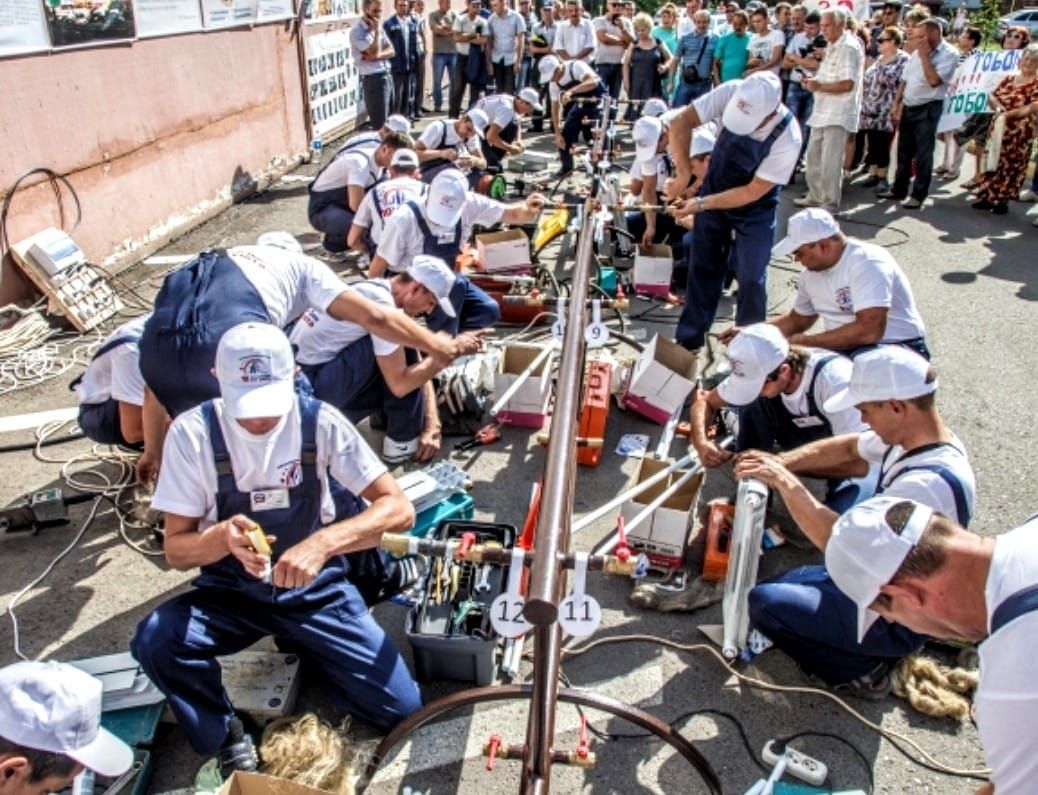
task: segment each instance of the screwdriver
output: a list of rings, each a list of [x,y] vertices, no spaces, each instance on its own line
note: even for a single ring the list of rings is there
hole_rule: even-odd
[[[472,439],[456,444],[454,449],[457,451],[462,451],[489,444],[500,438],[500,423],[492,422],[476,431]]]

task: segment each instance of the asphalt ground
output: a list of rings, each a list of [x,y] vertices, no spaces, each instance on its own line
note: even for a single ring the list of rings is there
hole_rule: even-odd
[[[966,444],[979,480],[974,531],[991,536],[1014,527],[1036,509],[1030,486],[1036,480],[1033,370],[1038,359],[1034,343],[1038,317],[1038,270],[1028,205],[1014,204],[1004,218],[972,211],[959,186],[936,182],[934,196],[922,211],[910,212],[852,186],[846,189],[843,226],[848,234],[888,246],[911,279],[941,376],[938,402],[945,420]],[[570,682],[645,708],[678,728],[717,771],[725,793],[743,792],[763,773],[754,763],[767,739],[814,731],[794,745],[829,766],[833,790],[868,790],[903,793],[969,793],[980,782],[935,772],[908,760],[894,745],[824,696],[741,687],[713,657],[702,651],[684,652],[650,642],[618,642],[565,661],[562,669]],[[17,608],[21,649],[27,656],[65,660],[124,651],[138,621],[156,605],[186,587],[190,575],[169,570],[160,557],[144,557],[122,542],[111,514],[100,514],[51,574],[22,598]],[[386,761],[370,792],[515,792],[520,778],[517,762],[501,761],[488,773],[477,750],[494,732],[513,744],[525,738],[525,705],[496,703],[453,712]],[[589,771],[555,766],[554,792],[704,792],[694,770],[667,745],[650,738],[601,739],[593,736],[598,765]],[[530,486],[542,473],[545,455],[527,430],[506,428],[500,442],[470,453],[443,453],[472,476],[477,519],[522,524]],[[312,164],[176,240],[160,255],[188,257],[206,247],[251,242],[264,230],[288,229],[308,248],[320,242],[306,221],[306,180]],[[946,765],[966,769],[984,767],[975,727],[923,716],[901,700],[890,697],[877,702],[851,702],[866,719],[909,738]],[[603,606],[603,623],[592,640],[647,634],[682,644],[701,644],[697,624],[721,623],[719,605],[691,614],[656,614],[628,606],[629,582],[592,574],[588,588]],[[73,506],[71,524],[38,533],[0,535],[0,596],[3,606],[70,543],[90,507]],[[644,433],[656,440],[660,427],[612,407],[602,463],[595,469],[579,468],[574,498],[578,515],[620,492],[638,464],[613,452],[622,433]],[[63,464],[73,471],[90,467],[88,444],[81,441],[47,449],[45,462],[26,452],[0,454],[0,505],[60,482]],[[156,766],[150,792],[173,793],[188,788],[199,763],[176,726],[163,724],[153,745]],[[11,415],[69,406],[68,375],[5,396],[3,414]],[[636,299],[629,307],[631,335],[671,334],[678,310]],[[787,658],[774,650],[758,657],[742,672],[782,686],[805,684]],[[790,304],[795,265],[774,261],[769,273],[769,308],[777,314]],[[818,554],[789,544],[762,557],[761,577],[819,559]],[[152,259],[122,277],[145,300],[156,290],[170,261]],[[343,718],[311,676],[306,678],[298,708],[314,710],[335,723]],[[375,610],[378,617],[410,661],[403,629],[406,609],[389,603]],[[572,706],[559,706],[555,748],[576,748],[579,719]],[[541,259],[564,278],[573,266],[572,238],[545,250]],[[596,733],[636,734],[631,725],[593,710],[587,714]],[[575,549],[589,549],[613,529],[608,516],[574,537]],[[719,469],[706,479],[705,498],[733,494],[731,474]],[[0,664],[14,661],[12,623],[0,621]],[[465,689],[464,684],[440,682],[424,686],[426,701]],[[802,176],[781,200],[780,233],[802,188]],[[353,728],[361,756],[371,751],[376,735],[359,724]],[[0,434],[0,445],[31,440],[31,430]],[[734,308],[724,299],[715,330],[728,326]],[[550,151],[550,135],[527,136],[535,149]],[[620,344],[612,349],[619,358],[634,356],[632,349]],[[498,338],[518,331],[499,329]]]

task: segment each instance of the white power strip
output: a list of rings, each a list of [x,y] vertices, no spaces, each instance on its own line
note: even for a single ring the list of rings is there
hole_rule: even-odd
[[[827,778],[828,770],[825,764],[801,753],[788,747],[784,750],[787,762],[786,771],[797,778],[813,786],[821,786]],[[768,740],[762,751],[762,758],[766,764],[775,765],[781,757],[773,748],[774,740]]]

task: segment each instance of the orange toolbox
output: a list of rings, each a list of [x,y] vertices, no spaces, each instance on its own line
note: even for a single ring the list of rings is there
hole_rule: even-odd
[[[611,365],[603,362],[592,362],[589,367],[579,425],[579,437],[587,439],[604,439],[610,402]],[[600,463],[604,445],[579,447],[577,451],[577,462],[582,465],[594,467]]]
[[[702,578],[707,581],[716,583],[724,580],[728,571],[733,518],[735,511],[734,505],[720,501],[710,502],[707,524],[706,548],[702,573]]]

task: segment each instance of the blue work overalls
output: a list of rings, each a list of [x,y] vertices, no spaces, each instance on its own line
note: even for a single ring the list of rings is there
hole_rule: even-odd
[[[560,150],[561,170],[565,173],[573,170],[573,156],[571,150],[582,135],[587,143],[591,141],[593,130],[593,122],[600,117],[600,103],[586,100],[597,99],[608,93],[605,84],[600,78],[591,92],[574,95],[574,99],[565,111],[565,116],[562,122],[562,134],[565,146]],[[578,86],[581,82],[573,77],[571,64],[567,64],[562,77],[559,82],[559,87],[562,93]]]
[[[776,185],[761,198],[744,207],[735,209],[703,212],[696,217],[692,232],[693,240],[685,304],[676,328],[676,342],[691,350],[702,348],[706,334],[714,320],[726,273],[732,267],[739,285],[735,324],[744,326],[763,321],[766,315],[766,274],[773,244],[780,185]],[[781,120],[762,142],[722,129],[712,152],[710,164],[700,195],[704,197],[749,184],[757,170],[792,120],[790,112],[780,105]]]
[[[98,403],[80,403],[77,422],[86,437],[97,443],[140,449],[141,445],[127,442],[121,432],[119,409],[119,402],[110,396],[106,401]],[[139,338],[132,335],[125,335],[114,338],[100,347],[91,358],[91,362],[123,345],[137,342]],[[69,389],[74,391],[83,378],[82,374],[69,384]]]
[[[355,214],[349,205],[348,187],[344,186],[320,191],[314,190],[314,186],[321,175],[333,162],[346,153],[380,144],[381,138],[377,132],[356,136],[342,146],[331,161],[321,169],[309,185],[308,218],[314,228],[324,233],[323,245],[326,250],[332,252],[343,252],[347,250],[348,234],[353,222]]]
[[[455,310],[456,317],[450,318],[437,305],[426,319],[427,327],[434,332],[444,331],[453,336],[461,332],[487,328],[495,325],[500,318],[500,307],[493,299],[463,275],[456,274],[455,283],[450,294],[450,300]],[[422,254],[440,258],[452,269],[465,241],[462,237],[462,222],[460,218],[450,239],[443,239],[432,232],[417,203],[408,199],[407,204],[414,216],[423,239]]]
[[[423,390],[419,388],[402,397],[396,397],[386,383],[378,366],[370,334],[365,334],[328,361],[317,365],[303,365],[302,370],[312,386],[315,397],[338,408],[350,421],[356,423],[377,411],[384,410],[387,418],[386,433],[393,441],[408,442],[420,436],[424,426],[424,403]],[[405,356],[408,366],[417,361],[417,355],[413,350],[405,348]],[[390,289],[385,281],[373,279],[371,283]]]
[[[855,603],[838,588],[823,565],[799,567],[750,590],[748,605],[751,625],[769,638],[804,670],[831,685],[843,684],[870,674],[882,665],[891,665],[922,648],[927,637],[896,623],[880,620],[874,622],[862,641],[858,642],[858,609]],[[971,514],[965,488],[951,469],[932,463],[903,469],[888,483],[883,474],[890,468],[884,458],[876,494],[880,494],[902,475],[910,471],[928,470],[942,479],[952,491],[956,505],[956,521],[967,527]],[[922,451],[908,452],[891,466]]]
[[[172,417],[220,395],[219,385],[212,373],[218,341],[228,329],[245,322],[271,323],[270,315],[260,294],[231,258],[222,249],[202,252],[194,261],[167,276],[155,300],[153,313],[145,325],[139,344],[141,373],[147,385]]]
[[[489,142],[485,136],[481,140],[481,148],[483,155],[487,162],[488,169],[500,168],[503,160],[508,154],[504,149],[500,149]],[[505,142],[510,144],[514,143],[518,135],[519,131],[518,117],[514,116],[511,122],[502,129],[499,134],[500,138]]]
[[[343,554],[330,558],[313,582],[304,588],[280,589],[251,577],[232,554],[202,568],[193,589],[162,604],[139,624],[130,649],[148,676],[166,696],[176,718],[196,753],[212,756],[225,742],[233,708],[221,683],[221,669],[215,657],[236,653],[268,635],[284,640],[320,668],[325,686],[337,704],[353,715],[385,731],[422,706],[418,688],[397,650],[370,614],[358,591],[346,578],[349,564]],[[210,433],[218,480],[217,515],[220,521],[240,513],[255,518],[266,533],[277,536],[272,564],[283,552],[320,529],[321,482],[315,463],[316,451],[315,436],[319,400],[299,399],[302,431],[301,482],[289,489],[289,507],[253,513],[250,509],[250,494],[238,490],[223,436],[211,402],[201,407]]]

